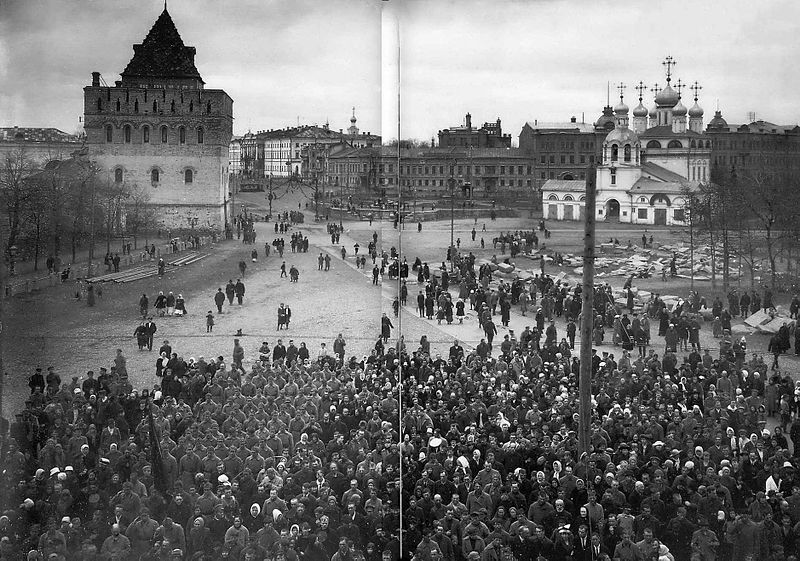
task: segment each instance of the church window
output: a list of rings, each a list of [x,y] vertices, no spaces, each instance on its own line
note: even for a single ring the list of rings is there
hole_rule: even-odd
[[[204,142],[204,131],[202,127],[197,128],[197,143],[199,144],[203,144]]]
[[[160,171],[155,168],[151,170],[151,184],[155,184],[159,183],[160,179]]]
[[[149,126],[145,125],[142,129],[142,139],[143,143],[149,143],[150,141],[150,131]]]
[[[99,96],[97,100],[97,109],[98,111],[102,111],[102,100]]]
[[[168,141],[168,127],[166,126],[162,126],[161,129],[161,140],[162,144],[166,144]]]
[[[115,182],[118,183],[122,183],[123,181],[123,169],[121,168],[116,168],[115,171]]]
[[[113,129],[112,125],[108,124],[110,125],[106,125],[105,129],[106,131],[106,142],[110,143],[113,142]]]
[[[186,184],[190,184],[193,183],[193,172],[191,169],[187,169],[184,173],[184,180]]]
[[[618,161],[618,145],[614,144],[611,148],[611,161]]]
[[[552,194],[548,196],[548,200],[550,200],[557,201],[558,199],[557,195],[553,194]]]
[[[118,98],[116,101],[116,111],[119,112],[121,108],[120,100]]]
[[[186,142],[186,131],[185,127],[181,126],[179,129],[179,143],[181,144],[185,144]]]
[[[682,143],[678,140],[671,140],[668,145],[668,148],[682,148]]]
[[[611,168],[611,183],[612,185],[616,185],[616,178],[617,180],[616,173],[616,169]]]
[[[190,113],[193,112],[193,103],[191,100],[189,106],[189,111]]]
[[[155,99],[153,102],[153,111],[155,114],[158,110],[158,107],[157,102]]]
[[[563,200],[566,201],[573,201],[574,199],[571,195],[567,194],[569,195],[565,195]]]
[[[210,114],[211,112],[211,103],[210,100],[207,104],[206,109],[206,113]]]
[[[134,113],[138,113],[139,111],[139,104],[138,100],[135,100],[134,105]]]
[[[626,162],[630,162],[631,160],[631,146],[626,144],[624,147],[624,161]]]
[[[127,143],[131,143],[131,126],[129,125],[125,125],[123,130],[124,132],[124,142]]]
[[[175,113],[175,101],[174,98],[171,102],[171,112]]]
[[[691,148],[695,148],[696,146],[695,140],[691,140],[690,145]]]
[[[652,140],[647,143],[646,148],[651,149],[651,148],[655,149],[659,149],[662,147],[660,142],[656,140]]]

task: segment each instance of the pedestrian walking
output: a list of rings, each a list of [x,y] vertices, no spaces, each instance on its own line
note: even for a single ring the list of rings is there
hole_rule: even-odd
[[[293,265],[292,265],[289,272],[290,282],[297,283],[299,278],[299,270]]]
[[[318,259],[318,270],[323,270],[324,262],[324,257],[322,252],[320,252]]]
[[[158,274],[159,278],[163,278],[163,277],[165,273],[165,262],[163,258],[159,258],[158,265],[157,264]]]
[[[230,278],[225,288],[225,294],[227,298],[230,306],[231,304],[232,306],[235,295],[235,285]]]
[[[175,315],[184,316],[188,315],[188,313],[185,305],[185,301],[182,294],[178,294],[177,298],[175,300]]]
[[[325,265],[325,271],[329,271],[330,269],[331,260],[331,256],[328,254],[327,253],[324,257]]]
[[[161,290],[156,298],[154,305],[157,315],[162,317],[165,315],[166,305],[166,297]]]
[[[148,351],[152,351],[153,345],[154,335],[157,331],[157,325],[153,322],[153,318],[149,317],[144,325],[145,325],[147,336],[147,345]]]
[[[241,260],[238,266],[242,277],[245,277],[245,273],[247,268],[247,263],[243,260]]]
[[[237,279],[235,286],[235,294],[237,299],[238,305],[242,305],[243,301],[243,298],[245,294],[245,286],[241,279]]]
[[[217,307],[218,313],[223,313],[222,308],[225,301],[225,295],[222,291],[222,288],[220,287],[214,297],[214,301]]]
[[[285,261],[283,261],[280,267],[280,272],[281,270],[280,277],[281,278],[287,277],[286,265]]]
[[[209,310],[206,317],[206,321],[207,333],[209,333],[213,332],[214,322],[214,316],[212,310]]]
[[[381,338],[385,344],[390,337],[391,333],[391,329],[394,327],[391,321],[384,312],[381,319]]]
[[[176,299],[172,291],[170,291],[167,296],[165,301],[166,303],[166,312],[168,316],[173,316],[175,311]]]

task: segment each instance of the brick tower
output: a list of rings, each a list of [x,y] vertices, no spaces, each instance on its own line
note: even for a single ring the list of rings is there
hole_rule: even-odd
[[[84,124],[90,156],[107,175],[109,181],[131,183],[148,190],[161,225],[168,228],[222,228],[230,210],[226,206],[228,190],[228,152],[232,135],[233,101],[224,91],[207,89],[194,63],[196,48],[185,46],[166,7],[141,44],[135,44],[133,57],[113,87],[100,84],[100,72],[92,72],[92,85],[84,87]]]

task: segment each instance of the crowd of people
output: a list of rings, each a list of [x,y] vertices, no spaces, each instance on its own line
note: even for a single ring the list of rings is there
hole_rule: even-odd
[[[800,384],[782,369],[770,369],[758,352],[748,355],[746,341],[731,336],[731,319],[739,314],[715,300],[711,314],[721,319],[715,352],[700,345],[703,299],[696,293],[670,307],[656,294],[639,306],[630,282],[620,300],[606,283],[595,286],[592,310],[582,310],[581,290],[541,273],[530,282],[496,276],[495,268],[455,252],[452,272],[417,260],[412,265],[421,288],[417,300],[420,317],[462,323],[469,309],[486,336],[473,351],[455,340],[447,353],[433,352],[425,335],[413,350],[401,335],[392,345],[392,321],[383,313],[378,340],[368,356],[353,357],[342,334],[314,352],[285,334],[251,352],[235,338],[231,357],[191,357],[163,341],[151,388],[133,389],[121,350],[110,365],[66,383],[52,367],[29,376],[30,397],[7,431],[1,482],[0,559],[105,561],[234,559],[248,561],[462,561],[467,560],[772,561],[796,559],[800,553],[800,450]],[[586,312],[594,317],[589,451],[580,450],[578,405],[580,361],[575,352],[576,327]],[[377,255],[375,239],[367,251],[378,273],[393,266],[402,286],[393,311],[407,300],[409,268],[394,252]],[[495,314],[505,326],[513,307],[532,321],[518,336],[511,329],[496,346]],[[213,296],[219,311],[240,294],[232,280]],[[504,235],[499,243],[533,246],[532,231]],[[288,327],[290,311],[280,304],[277,328]],[[154,325],[138,346],[152,349]],[[560,337],[554,319],[565,318],[567,331]],[[663,339],[663,345],[652,340],[650,322]]]

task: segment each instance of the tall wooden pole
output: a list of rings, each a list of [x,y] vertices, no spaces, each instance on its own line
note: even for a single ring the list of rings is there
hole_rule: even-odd
[[[596,167],[592,164],[587,171],[585,202],[585,221],[583,262],[582,307],[580,354],[579,400],[579,414],[580,418],[579,445],[581,454],[590,452],[591,392],[592,364],[592,335],[594,319],[593,301],[594,297],[595,235],[596,203]]]

